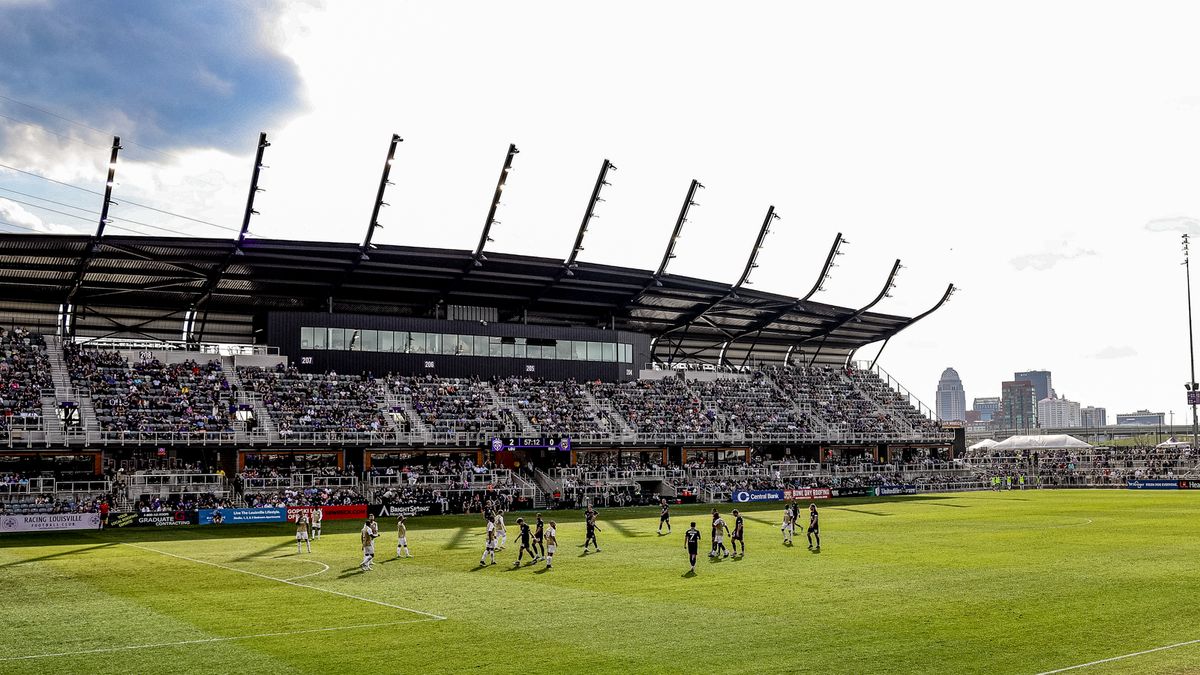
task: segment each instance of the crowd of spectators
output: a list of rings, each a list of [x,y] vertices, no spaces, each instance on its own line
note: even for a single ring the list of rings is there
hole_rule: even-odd
[[[566,435],[578,437],[607,433],[613,430],[610,421],[589,401],[585,386],[572,379],[564,381],[549,381],[526,377],[513,377],[500,380],[496,383],[496,390],[501,398],[513,398],[516,406],[527,418],[540,435]]]
[[[220,359],[201,363],[191,360],[167,364],[151,356],[131,363],[118,351],[85,348],[76,343],[66,343],[63,352],[72,382],[90,395],[101,431],[125,434],[169,434],[183,436],[233,432],[235,419],[230,406],[230,385],[222,372]]]
[[[1035,477],[1040,485],[1123,485],[1127,480],[1149,479],[1170,479],[1188,476],[1200,477],[1200,454],[1184,443],[1166,446],[1102,447],[1075,449],[1051,449],[1035,451],[997,451],[992,449],[969,451],[965,461],[980,470],[995,476],[1023,475]]]
[[[268,369],[255,366],[238,368],[239,376],[245,386],[258,394],[275,423],[277,433],[285,439],[298,434],[336,433],[377,434],[392,434],[392,429],[382,409],[383,398],[377,380],[370,375],[341,375],[332,371],[328,373],[301,373],[297,368],[281,365]]]
[[[821,366],[801,366],[797,367],[773,368],[768,371],[773,380],[791,399],[795,400],[837,431],[844,433],[871,434],[889,434],[902,432],[895,420],[874,401],[860,392],[837,369]]]
[[[431,376],[421,377],[389,377],[388,384],[394,394],[409,402],[420,419],[434,436],[451,436],[457,433],[500,434],[511,426],[511,418],[495,404],[490,388],[485,382],[475,379],[438,378]]]
[[[691,383],[707,409],[717,410],[720,418],[724,418],[727,431],[738,431],[751,435],[801,434],[808,430],[806,422],[798,415],[793,401],[783,397],[761,372],[755,372],[750,380],[725,378]]]
[[[716,410],[704,404],[683,379],[676,377],[661,378],[613,383],[596,382],[591,385],[592,392],[599,399],[606,399],[637,433],[670,435],[679,434],[708,434],[717,430],[714,424],[717,417]]]
[[[0,329],[0,436],[5,435],[14,427],[40,428],[42,423],[41,390],[53,386],[52,373],[46,351],[44,338],[39,334],[20,328]]]

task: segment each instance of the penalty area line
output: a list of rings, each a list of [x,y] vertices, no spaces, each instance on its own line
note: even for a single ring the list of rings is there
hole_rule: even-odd
[[[1098,660],[1090,662],[1042,672],[1037,675],[1052,675],[1093,666],[1122,660],[1153,653],[1198,644],[1200,644],[1200,639],[1192,640],[1154,648],[1132,653]]]
[[[168,642],[100,648],[66,652],[38,654],[10,657],[0,657],[1,662],[97,654],[146,649],[203,644],[264,638],[289,636],[358,629],[374,628],[433,621],[439,620],[432,618],[422,618],[390,622],[352,625],[278,632],[262,633],[240,636],[218,637]]]
[[[447,617],[424,611],[401,606],[378,600],[354,595],[330,589],[297,582],[293,580],[275,577],[237,568],[167,552],[135,544],[126,543],[122,545],[199,564],[207,565],[226,570],[236,572],[301,588],[305,588],[338,596],[417,614],[428,617],[433,620],[445,620]]]

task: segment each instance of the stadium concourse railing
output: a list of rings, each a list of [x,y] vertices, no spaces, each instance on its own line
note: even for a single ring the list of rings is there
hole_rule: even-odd
[[[165,499],[182,496],[212,494],[219,497],[230,495],[229,483],[224,474],[185,473],[140,472],[125,475],[117,481],[118,488],[123,492],[126,499],[136,499],[144,496]]]
[[[537,493],[537,487],[517,474],[507,469],[496,469],[483,472],[466,471],[451,473],[421,473],[368,475],[366,479],[366,487],[378,491],[394,488],[417,488],[437,491],[448,494],[477,492],[492,489],[506,489],[532,499]]]
[[[218,445],[290,446],[341,444],[364,445],[392,445],[485,448],[496,435],[518,436],[520,432],[488,433],[462,432],[448,434],[409,432],[293,432],[269,433],[260,427],[254,431],[168,432],[71,430],[61,433],[38,431],[4,434],[0,431],[0,445],[11,448],[28,447],[53,447],[57,444],[90,446],[167,444],[189,446]],[[722,434],[656,433],[569,436],[574,447],[602,446],[607,447],[646,445],[720,446],[727,445],[822,444],[858,445],[916,442],[925,443],[950,442],[950,435],[941,433],[911,434],[806,433],[802,434]]]

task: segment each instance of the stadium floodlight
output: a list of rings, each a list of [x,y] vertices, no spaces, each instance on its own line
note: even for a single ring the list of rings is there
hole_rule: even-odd
[[[510,144],[502,168],[479,241],[472,256],[476,264],[473,266],[478,267],[481,260],[487,260],[481,255],[487,243],[494,241],[488,237],[492,226],[498,223],[495,217],[506,182],[508,174],[512,167],[513,157],[520,152],[514,144]]]
[[[603,159],[599,174],[586,208],[571,251],[563,263],[564,268],[568,271],[577,267],[576,262],[578,254],[584,250],[582,245],[591,219],[600,217],[595,212],[595,208],[598,203],[606,201],[600,195],[602,187],[612,185],[606,179],[609,171],[616,169],[608,159]],[[566,276],[574,276],[569,272]]]
[[[394,184],[389,180],[391,168],[394,162],[398,144],[404,140],[397,134],[392,134],[381,176],[367,231],[360,249],[364,252],[372,247],[372,242],[375,231],[383,227],[378,221],[380,209],[385,206],[391,206],[384,199],[386,188]]]
[[[656,280],[664,275],[669,261],[675,257],[673,251],[680,236],[683,224],[687,222],[687,218],[690,208],[698,205],[694,200],[696,190],[704,187],[698,180],[692,179],[687,194],[673,230],[666,250],[654,276]]]

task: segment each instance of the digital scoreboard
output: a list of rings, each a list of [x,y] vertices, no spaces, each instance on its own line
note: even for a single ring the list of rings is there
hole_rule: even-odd
[[[569,437],[496,437],[491,440],[490,446],[491,452],[496,452],[508,450],[526,450],[531,449],[546,450],[571,451],[571,441]]]

